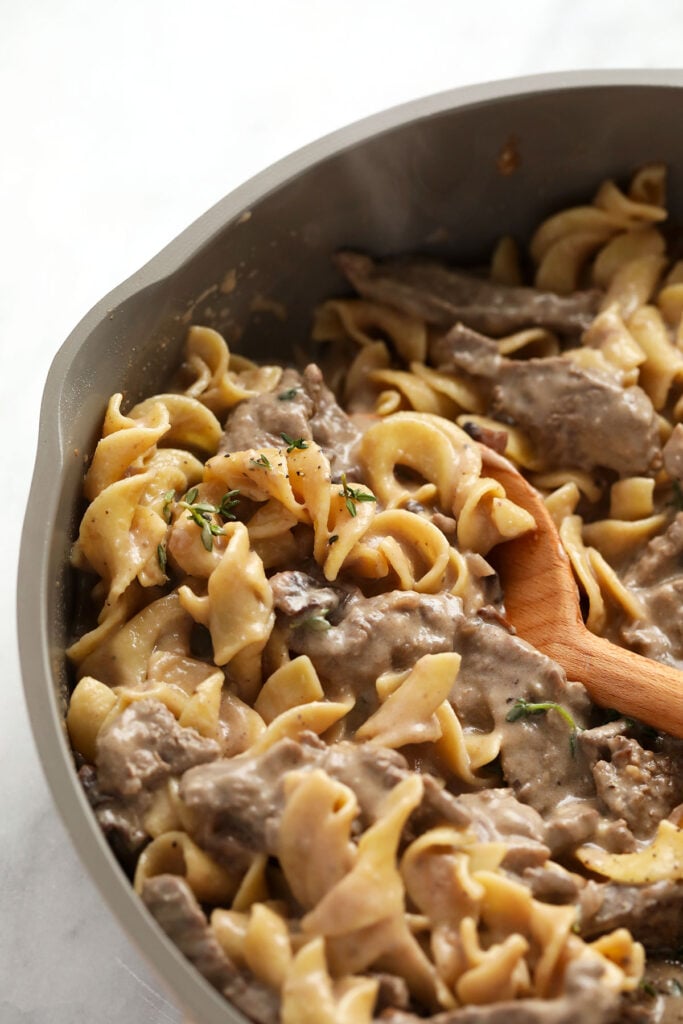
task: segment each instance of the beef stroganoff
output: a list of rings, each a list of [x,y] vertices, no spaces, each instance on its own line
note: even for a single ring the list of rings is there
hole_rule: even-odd
[[[511,630],[495,565],[497,546],[534,529],[534,522],[486,472],[482,445],[507,455],[543,493],[580,584],[589,628],[652,658],[683,667],[679,596],[683,591],[683,268],[667,245],[664,167],[651,165],[637,172],[626,190],[606,181],[590,204],[564,210],[541,223],[524,255],[508,237],[500,240],[487,273],[465,273],[425,259],[375,260],[349,251],[335,257],[357,296],[329,301],[316,310],[312,332],[323,363],[345,368],[335,395],[318,367],[258,366],[231,352],[216,330],[192,326],[174,387],[124,411],[122,395],[112,396],[83,488],[88,503],[71,559],[88,585],[91,620],[67,651],[77,677],[66,719],[81,779],[95,814],[145,904],[168,936],[222,994],[255,1022],[480,1024],[663,1019],[677,999],[675,957],[683,938],[683,744],[590,702],[583,687]]]

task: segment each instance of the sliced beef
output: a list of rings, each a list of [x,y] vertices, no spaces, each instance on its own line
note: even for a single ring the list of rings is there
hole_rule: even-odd
[[[303,375],[303,385],[313,404],[314,410],[310,423],[313,438],[321,447],[329,459],[333,480],[339,480],[341,472],[346,472],[350,479],[357,478],[358,472],[356,449],[361,437],[361,432],[338,404],[331,390],[325,385],[320,367],[311,363],[305,369]]]
[[[542,817],[530,806],[521,803],[510,789],[493,788],[473,793],[462,794],[458,799],[460,807],[470,820],[470,826],[482,842],[503,842],[510,848],[502,865],[509,871],[520,874],[527,869],[543,865],[548,859],[550,852],[545,840],[547,829]]]
[[[134,869],[136,856],[148,840],[149,836],[144,826],[144,814],[149,808],[152,797],[149,791],[143,790],[135,798],[119,799],[103,793],[98,783],[96,769],[91,765],[84,765],[78,772],[80,782],[101,828],[117,857],[127,869]]]
[[[663,447],[662,454],[664,467],[669,476],[674,480],[683,480],[683,424],[678,423],[674,428],[669,438]]]
[[[610,469],[622,476],[652,474],[658,466],[661,457],[657,416],[648,395],[637,386],[623,388],[608,375],[580,367],[564,356],[513,360],[499,355],[496,343],[459,323],[444,337],[437,339],[431,347],[430,358],[443,371],[463,371],[480,380],[490,413],[494,418],[519,427],[531,440],[538,456],[546,467],[575,467],[590,472],[597,468]]]
[[[393,591],[370,599],[356,593],[332,615],[331,628],[322,631],[301,627],[290,630],[289,645],[292,652],[309,655],[330,697],[339,697],[352,692],[357,703],[349,717],[357,716],[359,723],[377,707],[375,681],[382,672],[411,668],[422,655],[450,651],[459,652],[463,660],[450,698],[464,726],[487,731],[499,728],[503,737],[501,762],[504,778],[519,800],[535,809],[553,824],[552,847],[555,852],[588,839],[597,827],[599,817],[595,807],[595,786],[588,764],[572,742],[572,732],[557,712],[510,722],[506,718],[517,700],[559,703],[574,715],[578,727],[584,727],[592,707],[581,684],[568,683],[561,667],[498,624],[479,616],[464,616],[459,600],[448,594],[428,595],[407,591]],[[564,800],[572,803],[571,808],[562,806]]]
[[[284,371],[276,390],[255,395],[241,402],[230,411],[225,426],[224,434],[218,449],[219,453],[245,450],[262,447],[281,447],[283,443],[281,433],[285,433],[294,438],[302,438],[308,441],[313,439],[309,422],[314,411],[313,402],[303,386],[301,375],[296,371],[288,369]]]
[[[598,311],[600,292],[578,292],[566,297],[525,287],[512,287],[490,282],[428,260],[388,260],[378,264],[366,256],[351,252],[341,252],[335,258],[336,265],[360,295],[369,299],[385,303],[401,311],[425,320],[428,324],[448,329],[459,320],[489,335],[500,336],[526,327],[539,326],[567,335],[575,335],[587,328]]]
[[[309,364],[301,374],[293,370],[285,371],[276,390],[253,396],[240,403],[230,411],[218,451],[223,453],[264,447],[283,447],[283,433],[293,438],[314,441],[320,445],[329,461],[333,480],[339,480],[342,472],[346,472],[351,480],[359,474],[356,450],[361,434],[359,430],[338,404],[333,394],[325,384],[320,369],[314,364]]]
[[[191,890],[185,880],[173,875],[160,875],[146,880],[142,893],[142,900],[166,934],[182,953],[219,992],[258,1024],[278,1024],[279,1011],[277,994],[248,973],[239,971],[220,946]]]
[[[683,944],[683,883],[667,880],[643,885],[626,885],[609,882],[589,881],[581,891],[579,904],[581,935],[588,940],[621,927],[627,928],[635,938],[648,948],[657,951],[678,951]]]
[[[583,687],[566,681],[565,673],[558,665],[523,641],[500,627],[477,618],[463,621],[458,631],[456,648],[463,658],[452,698],[455,707],[463,723],[484,729],[496,728],[502,732],[501,764],[505,780],[520,801],[532,807],[550,821],[564,800],[574,801],[594,798],[594,787],[586,762],[573,745],[571,729],[560,715],[551,711],[543,715],[524,716],[515,721],[508,721],[509,714],[519,699],[533,703],[555,702],[570,712],[579,727],[584,725],[591,706]]]
[[[624,734],[630,729],[628,723],[622,719],[597,728],[580,733],[578,740],[591,767],[598,796],[613,818],[622,818],[636,838],[645,839],[653,835],[660,820],[667,817],[675,807],[683,801],[683,744],[668,744],[668,749],[654,750],[643,748],[636,738]]]
[[[317,764],[323,754],[323,745],[308,735],[303,743],[284,738],[263,754],[247,753],[190,770],[183,777],[180,788],[180,797],[188,811],[191,831],[199,845],[230,865],[242,851],[274,851],[274,839],[284,800],[282,781],[286,772]]]
[[[406,761],[400,753],[389,749],[344,741],[328,746],[311,733],[306,733],[301,740],[283,739],[261,754],[248,753],[195,768],[185,774],[180,785],[180,797],[187,809],[190,829],[197,842],[221,861],[232,864],[244,855],[244,851],[276,853],[280,817],[284,806],[283,780],[288,771],[319,768],[353,790],[359,802],[358,829],[364,829],[377,820],[386,794],[411,773]],[[424,775],[424,793],[421,806],[415,812],[415,832],[446,822],[462,825],[470,821],[469,815],[460,808],[456,797],[442,789],[440,782],[429,775]]]
[[[123,798],[134,797],[142,791],[156,788],[171,776],[178,776],[193,766],[213,760],[220,755],[220,746],[214,741],[203,737],[194,729],[181,727],[168,709],[160,701],[145,699],[133,703],[100,732],[97,739],[96,765],[99,789],[104,793]]]
[[[431,595],[408,591],[393,591],[367,599],[359,594],[350,597],[339,621],[326,631],[319,631],[303,627],[290,630],[289,649],[298,654],[307,654],[313,662],[322,680],[326,682],[331,696],[352,693],[369,707],[376,704],[375,681],[381,674],[411,668],[421,656],[454,650],[456,630],[463,617],[460,600],[446,593]]]
[[[623,575],[624,585],[636,593],[645,613],[642,617],[621,627],[620,641],[632,649],[652,659],[683,668],[683,621],[680,610],[683,599],[683,513],[678,513],[663,534],[650,540]]]
[[[297,570],[287,570],[273,575],[269,581],[273,594],[274,609],[290,618],[304,619],[309,616],[325,616],[337,609],[344,596],[348,593],[348,589],[329,585],[326,581],[310,575],[306,572]]]
[[[613,1024],[620,1019],[621,998],[602,983],[602,971],[599,964],[591,960],[585,961],[577,960],[569,963],[566,972],[563,993],[554,999],[525,998],[481,1005],[471,1005],[441,1012],[427,1018],[430,1024]],[[383,1014],[380,1024],[422,1024],[426,1018],[398,1011],[394,1013]]]

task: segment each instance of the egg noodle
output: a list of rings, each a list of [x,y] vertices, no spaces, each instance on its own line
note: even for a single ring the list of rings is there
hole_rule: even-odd
[[[215,329],[193,325],[173,388],[126,409],[122,394],[112,395],[83,487],[87,503],[71,560],[89,586],[89,621],[66,652],[76,674],[66,724],[95,813],[152,914],[211,982],[253,1020],[295,1024],[361,1024],[375,1020],[504,1021],[544,1020],[537,1007],[553,1007],[552,1021],[609,1021],[628,1003],[649,1006],[644,947],[672,950],[683,938],[679,924],[653,939],[646,920],[662,905],[683,920],[680,745],[592,707],[582,688],[508,630],[494,567],[496,546],[534,529],[534,522],[483,469],[481,442],[497,445],[543,493],[580,584],[590,630],[677,664],[679,635],[663,625],[662,581],[644,573],[678,528],[677,425],[683,417],[683,267],[666,250],[665,168],[652,164],[636,173],[627,190],[605,181],[590,204],[564,210],[541,223],[525,254],[504,237],[494,251],[486,280],[507,295],[532,275],[534,293],[594,296],[584,328],[565,330],[532,319],[510,330],[454,333],[411,302],[362,295],[325,302],[315,313],[313,335],[323,360],[345,366],[339,408],[316,372],[257,365],[233,353]],[[505,405],[504,374],[557,372],[583,389],[590,385],[646,411],[644,454],[590,459],[573,440],[560,454],[544,445],[554,426],[528,422]],[[582,430],[600,434],[601,393],[597,390]],[[624,913],[608,909],[620,894]],[[650,911],[636,906],[647,891]]]

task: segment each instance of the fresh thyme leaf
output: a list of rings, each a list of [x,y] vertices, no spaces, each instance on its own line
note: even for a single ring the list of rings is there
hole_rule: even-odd
[[[278,400],[283,401],[290,401],[295,397],[298,392],[298,388],[293,387],[281,392],[278,396]]]
[[[234,520],[237,519],[232,510],[235,506],[239,504],[239,499],[240,489],[233,489],[226,492],[223,496],[217,510],[217,514],[225,519]]]
[[[166,575],[167,567],[167,553],[165,545],[161,542],[157,547],[157,555],[158,563],[162,572]]]
[[[208,520],[204,520],[201,529],[201,537],[203,545],[207,551],[211,552],[213,547],[213,539],[211,525]]]
[[[265,455],[262,452],[257,459],[252,458],[249,462],[259,468],[264,468],[270,470],[272,467],[269,461]]]
[[[170,523],[171,514],[170,507],[175,498],[175,490],[168,490],[163,496],[162,516],[167,523]]]
[[[640,984],[640,989],[649,996],[654,998],[658,995],[657,990],[655,986],[651,981],[647,980],[642,980]]]
[[[357,516],[356,502],[376,502],[376,497],[370,493],[361,491],[348,485],[347,481],[346,474],[342,472],[341,476],[342,488],[339,494],[345,498],[345,504],[350,516],[353,517]]]
[[[557,712],[565,721],[569,727],[570,731],[569,743],[572,756],[576,756],[576,739],[578,732],[582,731],[569,711],[559,703],[551,701],[531,703],[524,698],[518,698],[506,716],[506,721],[515,722],[525,717],[541,715],[551,710]]]
[[[303,450],[308,448],[308,442],[303,438],[299,438],[295,439],[291,437],[285,432],[281,432],[280,435],[283,441],[287,446],[287,453],[291,453],[294,449]]]
[[[187,504],[192,505],[194,504],[197,498],[198,494],[198,489],[196,486],[186,493],[184,500]]]

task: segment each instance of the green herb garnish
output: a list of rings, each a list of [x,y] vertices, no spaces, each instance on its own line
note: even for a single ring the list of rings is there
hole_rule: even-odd
[[[355,488],[350,487],[347,482],[346,473],[341,474],[342,489],[339,493],[344,497],[347,510],[351,517],[356,517],[357,513],[356,502],[376,502],[377,500],[375,496],[366,492],[363,492]]]
[[[570,731],[570,747],[573,757],[576,752],[576,736],[581,730],[568,710],[558,703],[550,701],[544,702],[530,702],[523,698],[518,698],[506,716],[506,721],[514,722],[526,717],[541,715],[553,710],[563,718],[569,727]]]
[[[158,563],[162,572],[166,575],[167,565],[167,555],[166,546],[161,542],[157,547],[157,555]]]
[[[171,505],[175,498],[175,490],[168,490],[163,496],[162,516],[167,523],[169,523],[171,518]]]
[[[283,401],[288,401],[292,400],[296,396],[298,392],[298,388],[293,387],[281,392],[278,396],[278,400]]]
[[[654,984],[651,981],[643,979],[641,982],[639,987],[644,993],[653,998],[657,997],[657,990]]]
[[[232,513],[232,509],[239,503],[239,489],[233,489],[226,492],[223,496],[220,503],[217,508],[217,514],[223,518],[229,520],[235,520],[236,516]]]
[[[271,464],[265,455],[262,453],[257,459],[251,458],[249,462],[259,468],[263,468],[269,470],[272,468]]]
[[[235,520],[236,516],[231,510],[237,505],[239,500],[236,496],[240,493],[237,489],[230,490],[224,494],[218,506],[204,501],[197,501],[198,495],[198,487],[193,487],[178,504],[188,511],[188,516],[201,530],[202,543],[207,551],[212,551],[213,545],[213,536],[224,535],[224,525],[215,522],[212,517],[216,516],[226,520]]]
[[[280,436],[285,444],[287,445],[287,453],[290,453],[296,449],[300,450],[304,450],[308,448],[308,442],[303,438],[299,438],[295,439],[291,437],[285,432],[281,432]]]

